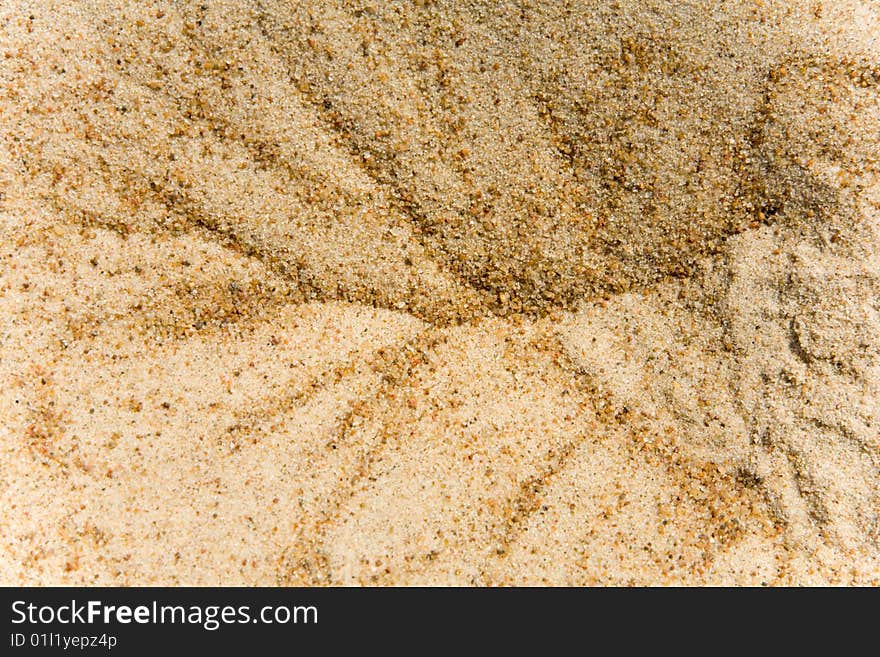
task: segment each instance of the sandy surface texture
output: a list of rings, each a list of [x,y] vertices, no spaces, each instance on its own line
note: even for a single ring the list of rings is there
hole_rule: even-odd
[[[605,0],[227,1],[8,0],[0,3],[0,582],[7,584],[466,584],[880,584],[880,8],[874,0]]]

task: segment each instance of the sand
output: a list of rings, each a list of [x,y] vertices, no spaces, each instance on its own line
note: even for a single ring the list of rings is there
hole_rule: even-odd
[[[498,2],[422,0],[407,2],[11,0],[0,5],[0,580],[3,584],[260,585],[735,585],[880,584],[880,10],[873,0]]]

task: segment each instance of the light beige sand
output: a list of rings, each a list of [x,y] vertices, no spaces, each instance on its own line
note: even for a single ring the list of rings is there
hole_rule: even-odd
[[[3,584],[875,584],[880,582],[880,10],[872,0],[505,2],[449,1],[383,2],[13,0],[0,5],[0,578]]]

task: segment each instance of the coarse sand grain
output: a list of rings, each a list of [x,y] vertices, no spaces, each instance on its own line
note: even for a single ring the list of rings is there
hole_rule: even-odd
[[[872,0],[603,0],[593,3],[535,0],[308,1],[10,0],[0,5],[0,578],[3,584],[436,585],[880,584],[880,7]]]

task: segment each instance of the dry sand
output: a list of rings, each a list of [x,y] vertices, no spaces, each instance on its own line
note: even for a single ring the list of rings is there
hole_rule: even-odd
[[[0,582],[7,584],[880,584],[880,8],[874,0],[666,1],[447,1],[385,2],[10,0],[0,4]]]

